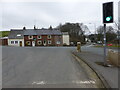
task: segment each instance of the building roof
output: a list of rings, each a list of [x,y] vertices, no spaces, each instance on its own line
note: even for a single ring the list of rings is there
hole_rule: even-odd
[[[63,35],[69,35],[69,33],[67,32],[62,32]]]
[[[8,37],[0,37],[0,39],[8,39]]]
[[[36,30],[37,35],[62,35],[61,31],[57,30]]]
[[[24,35],[23,36],[24,32],[23,30],[11,30],[11,31],[8,36],[9,39],[22,39]]]
[[[24,31],[24,35],[37,35],[37,34],[36,30],[32,29],[27,29],[25,30]]]
[[[41,29],[24,29],[26,30],[20,29],[22,30],[18,29],[19,30],[15,29],[13,30],[12,28],[11,31],[8,37],[11,39],[22,39],[24,35],[62,35],[62,32],[59,30],[55,30]]]

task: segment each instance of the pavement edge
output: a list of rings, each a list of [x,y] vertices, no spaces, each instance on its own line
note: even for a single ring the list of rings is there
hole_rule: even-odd
[[[86,64],[97,76],[101,81],[106,89],[108,88],[108,89],[112,88],[110,86],[102,75],[95,69],[87,62],[83,59],[77,55],[73,52],[72,53],[73,55],[78,58],[78,59]],[[78,62],[80,63],[79,60]]]

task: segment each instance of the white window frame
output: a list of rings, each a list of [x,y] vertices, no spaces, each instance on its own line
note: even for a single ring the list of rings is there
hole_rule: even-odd
[[[17,34],[17,37],[22,36],[21,34]]]
[[[38,45],[42,45],[42,41],[40,40],[38,41],[37,42]],[[39,44],[40,41],[41,44]]]
[[[12,41],[9,43],[14,44],[16,42]],[[12,42],[13,42],[14,43],[12,43]]]
[[[17,44],[18,44],[18,41],[13,42],[16,44]],[[16,43],[16,42],[17,42],[17,43]]]
[[[48,39],[52,39],[50,38],[53,36],[49,35],[47,37]]]
[[[29,42],[28,46],[29,45],[31,45],[30,41],[26,41],[27,44]]]
[[[43,39],[42,38],[42,36],[40,35],[36,37],[39,39]],[[39,37],[40,37],[41,38],[39,38]]]
[[[48,40],[48,44],[52,44],[52,41],[50,40]]]
[[[28,36],[29,39],[33,39],[33,36],[31,35]],[[29,37],[32,36],[32,38]]]
[[[56,41],[56,44],[60,44],[61,42],[60,41]]]

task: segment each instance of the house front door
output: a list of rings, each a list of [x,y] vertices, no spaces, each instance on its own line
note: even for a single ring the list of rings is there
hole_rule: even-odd
[[[44,46],[46,46],[46,40],[44,40],[43,43]]]
[[[20,44],[21,47],[22,45],[22,41],[21,40],[19,44]]]
[[[34,48],[35,44],[35,41],[32,41],[32,45]]]

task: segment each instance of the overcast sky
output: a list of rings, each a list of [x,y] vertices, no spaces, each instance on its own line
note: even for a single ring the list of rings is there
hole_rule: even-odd
[[[118,1],[120,0],[4,0],[0,2],[0,8],[2,12],[0,12],[0,24],[2,24],[2,27],[1,25],[0,30],[8,30],[16,28],[21,28],[24,26],[26,26],[26,28],[33,28],[33,25],[35,25],[39,28],[43,28],[41,27],[47,28],[51,25],[54,27],[58,26],[60,23],[64,24],[66,22],[79,23],[83,23],[87,25],[90,29],[91,30],[95,28],[94,25],[96,25],[96,27],[100,25],[102,25],[102,3],[113,1],[114,3],[114,19],[117,23],[118,15]],[[110,25],[112,25],[111,23]],[[90,23],[92,24],[89,24]]]

